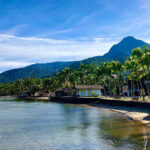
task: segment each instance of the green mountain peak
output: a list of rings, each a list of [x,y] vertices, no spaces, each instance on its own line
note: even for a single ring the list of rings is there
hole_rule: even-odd
[[[123,39],[117,44],[113,45],[108,52],[102,56],[90,57],[92,58],[85,59],[81,61],[71,62],[57,62],[41,64],[36,64],[25,67],[24,68],[14,69],[4,72],[0,74],[0,83],[3,83],[15,81],[19,79],[23,79],[31,77],[32,77],[34,73],[35,78],[36,77],[43,77],[48,76],[55,75],[57,71],[60,71],[67,67],[70,67],[74,69],[79,67],[81,63],[86,64],[98,64],[101,62],[107,61],[118,60],[121,62],[125,61],[126,58],[129,57],[133,48],[146,46],[150,47],[150,44],[147,43],[141,40],[139,40],[135,38],[132,36],[128,36]]]

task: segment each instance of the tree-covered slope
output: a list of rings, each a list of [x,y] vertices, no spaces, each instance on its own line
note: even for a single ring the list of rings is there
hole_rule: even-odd
[[[42,64],[36,64],[28,66],[23,68],[15,69],[4,72],[0,74],[0,83],[4,83],[8,82],[15,81],[22,78],[23,79],[28,78],[33,76],[38,77],[43,77],[53,75],[56,73],[56,70],[59,71],[63,69],[68,66],[74,69],[78,68],[79,67],[81,63],[86,64],[98,64],[101,62],[109,61],[114,60],[118,60],[122,62],[128,57],[129,57],[133,48],[146,46],[150,47],[150,44],[147,43],[141,40],[138,40],[131,36],[129,36],[125,38],[117,44],[113,45],[109,51],[109,52],[102,56],[90,57],[92,58],[85,59],[81,61],[71,62],[58,62]]]
[[[10,70],[2,73],[0,75],[0,83],[3,83],[15,81],[19,79],[23,79],[31,77],[34,77],[32,76],[39,78],[39,77],[43,77],[53,75],[57,72],[55,71],[60,71],[66,67],[67,67],[74,62],[54,62],[52,63],[38,64],[34,64],[23,68],[15,69]]]
[[[147,46],[150,47],[150,44],[147,43],[141,40],[135,39],[134,37],[130,36],[127,37],[122,40],[122,41],[117,44],[113,45],[111,49],[110,49],[108,53],[107,53],[102,57],[104,57],[110,60],[118,60],[122,62],[123,61],[128,57],[131,55],[132,49],[139,47]]]
[[[125,59],[131,55],[132,48],[133,49],[137,47],[141,47],[146,46],[150,47],[150,44],[147,43],[141,40],[138,40],[131,36],[129,36],[125,38],[117,44],[113,45],[109,51],[107,51],[109,52],[103,55],[104,56],[99,56],[93,57],[83,60],[79,62],[76,62],[72,64],[71,65],[72,68],[78,68],[81,63],[85,64],[89,64],[91,63],[96,64],[100,64],[98,63],[108,61],[115,60],[119,60],[121,62],[125,61]]]

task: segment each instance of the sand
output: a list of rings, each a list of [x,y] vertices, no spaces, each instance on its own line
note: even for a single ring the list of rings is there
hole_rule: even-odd
[[[27,99],[37,100],[48,101],[49,101],[49,97],[45,96],[35,97],[37,96],[30,96],[32,97],[27,97]]]
[[[109,109],[112,111],[124,114],[125,115],[131,119],[140,121],[145,125],[150,127],[150,110],[146,109],[132,108],[128,107],[116,106],[105,105],[97,104],[90,104],[90,106],[93,106],[98,108]]]
[[[131,119],[140,121],[145,125],[149,126],[150,128],[150,109],[135,108],[131,107],[133,108],[130,107],[116,106],[105,105],[92,103],[93,104],[84,105],[86,106],[90,106],[103,109],[108,109],[115,112],[121,113],[125,115]],[[28,99],[32,99],[45,101],[49,101],[49,97],[45,96],[46,97],[42,96],[44,97],[28,97]],[[15,96],[1,96],[0,98],[15,98]]]

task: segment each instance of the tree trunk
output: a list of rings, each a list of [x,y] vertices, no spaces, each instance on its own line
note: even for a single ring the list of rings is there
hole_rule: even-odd
[[[141,89],[143,89],[143,84],[142,86],[141,80],[139,80],[140,86],[141,87],[140,90],[140,99],[142,97],[141,93]]]
[[[140,96],[140,87],[138,82],[137,80],[137,85],[139,94],[138,97]]]
[[[148,65],[147,64],[148,74],[148,78],[149,76],[148,81],[150,80],[150,69]],[[148,96],[150,99],[150,91],[149,82],[148,83],[148,94],[149,92]]]
[[[108,84],[109,94],[110,97],[112,94],[111,90],[111,86],[112,85]],[[111,82],[110,81],[110,83],[111,83]],[[110,94],[111,94],[111,95],[110,96]]]
[[[134,95],[133,94],[133,81],[131,81],[131,93],[132,99]]]
[[[104,96],[106,96],[107,95],[105,87],[105,86],[102,82],[102,85],[104,89]]]
[[[148,98],[150,96],[149,89],[149,85],[145,83],[148,95]],[[146,71],[143,65],[143,69],[145,73],[145,77],[146,81],[148,81],[147,74],[146,76]]]

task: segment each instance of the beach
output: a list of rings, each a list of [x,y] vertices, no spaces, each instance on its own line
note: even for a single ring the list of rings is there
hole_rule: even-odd
[[[129,118],[133,120],[137,120],[141,122],[145,125],[150,127],[150,110],[147,108],[142,108],[132,107],[118,106],[106,105],[95,103],[91,103],[87,104],[80,104],[80,105],[88,107],[87,106],[98,108],[101,109],[108,109],[114,112],[117,112],[123,114]],[[28,100],[43,101],[50,101],[49,97],[45,96],[39,97],[32,96],[30,97],[25,98]],[[17,98],[14,96],[1,96],[0,98]],[[88,99],[90,99],[89,97]],[[112,101],[111,99],[110,101]]]
[[[92,103],[94,104],[90,104],[87,106],[97,107],[95,108],[104,109],[108,109],[114,112],[116,112],[121,113],[125,115],[131,119],[133,120],[137,120],[141,122],[145,125],[150,127],[150,110],[146,109],[137,108],[129,107],[118,106],[104,105],[98,104]]]

